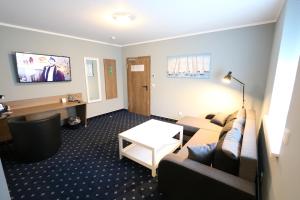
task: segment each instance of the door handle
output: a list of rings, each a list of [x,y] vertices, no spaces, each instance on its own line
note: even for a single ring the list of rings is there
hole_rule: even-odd
[[[148,90],[148,86],[146,85],[141,86],[146,89],[147,90]]]

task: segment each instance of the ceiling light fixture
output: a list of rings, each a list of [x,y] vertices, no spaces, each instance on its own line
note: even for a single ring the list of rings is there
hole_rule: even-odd
[[[135,19],[135,16],[127,12],[117,12],[112,15],[113,19],[119,23],[120,24],[127,24]]]

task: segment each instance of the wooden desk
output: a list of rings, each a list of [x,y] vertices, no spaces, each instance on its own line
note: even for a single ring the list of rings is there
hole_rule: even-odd
[[[83,124],[87,127],[86,108],[86,103],[81,101],[81,94],[74,94],[81,102],[70,102],[62,103],[60,102],[61,98],[65,98],[67,96],[65,95],[51,97],[37,98],[39,99],[24,100],[9,102],[6,104],[11,106],[12,114],[5,118],[0,119],[0,142],[7,141],[12,139],[7,122],[7,119],[24,116],[29,120],[43,118],[43,117],[51,115],[55,113],[61,113],[61,119],[63,120],[68,118],[73,113],[69,113],[69,108],[74,108],[77,116],[79,116]],[[36,102],[41,102],[39,103]]]
[[[70,108],[73,107],[85,109],[79,113],[77,113],[78,115],[82,114],[83,111],[85,112],[86,103],[84,102],[76,103],[78,102],[68,102],[66,103],[56,103],[43,105],[31,107],[21,108],[13,110],[12,109],[12,114],[7,117],[8,118],[13,118],[23,116],[27,116],[29,115],[42,113],[46,112],[53,111]],[[84,112],[83,114],[85,115],[80,116],[83,121],[83,122],[86,126],[86,116]]]

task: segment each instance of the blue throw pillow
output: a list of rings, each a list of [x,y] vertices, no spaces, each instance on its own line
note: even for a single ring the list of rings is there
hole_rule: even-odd
[[[216,143],[211,143],[213,144],[208,144],[197,146],[187,146],[189,152],[188,154],[188,158],[195,161],[199,162],[206,165],[211,165],[215,148],[216,147]]]

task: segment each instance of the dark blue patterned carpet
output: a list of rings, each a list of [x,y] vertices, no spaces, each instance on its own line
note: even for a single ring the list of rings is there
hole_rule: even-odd
[[[124,200],[133,199],[162,199],[161,195],[157,190],[157,178],[152,178],[150,170],[125,158],[119,161],[118,150],[118,143],[117,134],[139,124],[151,118],[131,113],[122,110],[112,113],[89,119],[87,128],[81,127],[75,130],[71,130],[66,128],[62,128],[62,137],[63,143],[57,154],[46,160],[39,162],[28,164],[24,164],[14,161],[10,144],[1,145],[0,152],[11,196],[13,200],[26,199],[66,200],[81,199],[95,199],[106,200],[120,199]]]

